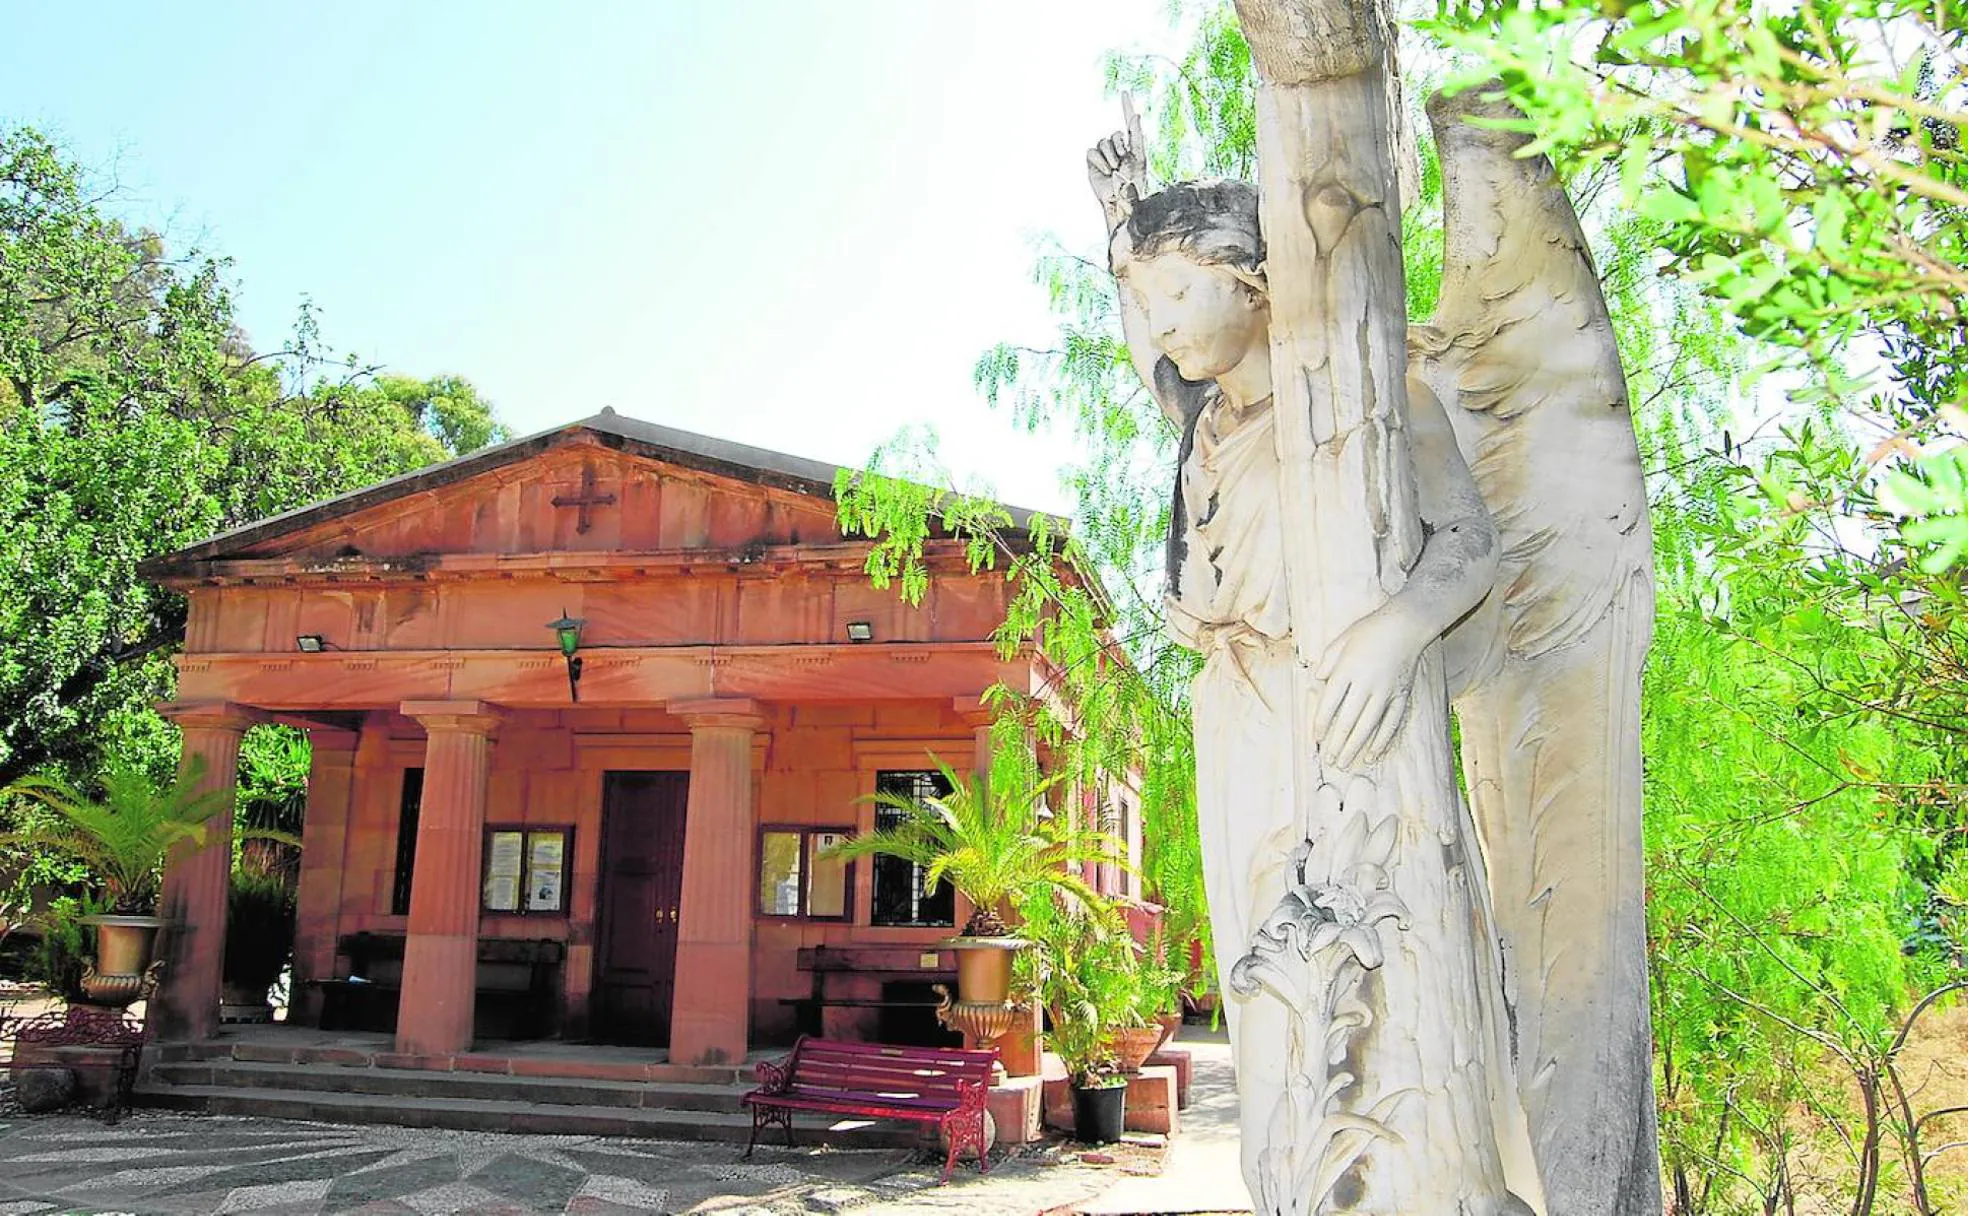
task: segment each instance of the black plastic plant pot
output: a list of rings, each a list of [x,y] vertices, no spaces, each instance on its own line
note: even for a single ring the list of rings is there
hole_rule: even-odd
[[[1072,1087],[1076,1139],[1083,1143],[1104,1144],[1120,1140],[1124,1129],[1126,1084],[1108,1087],[1086,1088],[1076,1085]]]

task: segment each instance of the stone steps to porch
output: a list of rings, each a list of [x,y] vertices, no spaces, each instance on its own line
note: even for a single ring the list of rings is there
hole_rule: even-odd
[[[225,1115],[533,1134],[594,1135],[745,1143],[752,1121],[741,1100],[750,1087],[735,1067],[702,1068],[565,1055],[410,1057],[349,1048],[220,1041],[159,1046],[133,1097],[141,1105]],[[921,1129],[895,1121],[846,1121],[827,1126],[803,1119],[795,1130],[799,1143],[849,1148],[913,1147],[921,1142]],[[767,1132],[769,1142],[783,1142],[783,1133]]]
[[[645,1109],[482,1099],[438,1098],[234,1087],[217,1085],[145,1086],[139,1089],[139,1100],[146,1105],[214,1114],[352,1124],[386,1124],[409,1127],[530,1134],[615,1136],[671,1140],[746,1143],[752,1126],[749,1115],[718,1111]],[[906,1124],[874,1123],[826,1128],[800,1126],[795,1134],[801,1144],[825,1143],[838,1148],[917,1147],[921,1134]],[[783,1143],[783,1133],[767,1131],[768,1143]]]
[[[668,1082],[637,1082],[373,1068],[338,1067],[302,1064],[264,1064],[228,1061],[160,1063],[150,1073],[152,1086],[211,1087],[244,1090],[279,1090],[395,1097],[449,1098],[634,1109],[743,1113],[742,1096],[751,1087],[740,1084],[717,1085]]]

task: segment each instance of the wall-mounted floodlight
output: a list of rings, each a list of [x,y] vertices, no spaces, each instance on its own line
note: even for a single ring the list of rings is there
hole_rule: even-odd
[[[872,623],[865,621],[851,621],[846,624],[846,635],[851,642],[862,643],[872,640],[873,634]]]

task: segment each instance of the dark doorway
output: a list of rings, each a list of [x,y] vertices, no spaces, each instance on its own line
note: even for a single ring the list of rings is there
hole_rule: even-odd
[[[681,887],[688,774],[681,772],[608,772],[604,779],[597,975],[593,997],[593,1037],[602,1042],[660,1046],[669,1043]]]

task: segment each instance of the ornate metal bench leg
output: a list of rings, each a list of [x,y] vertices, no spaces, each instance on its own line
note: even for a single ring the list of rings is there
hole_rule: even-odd
[[[752,1130],[745,1155],[745,1159],[749,1160],[753,1154],[759,1134],[764,1122],[765,1108],[754,1104],[752,1108]]]

